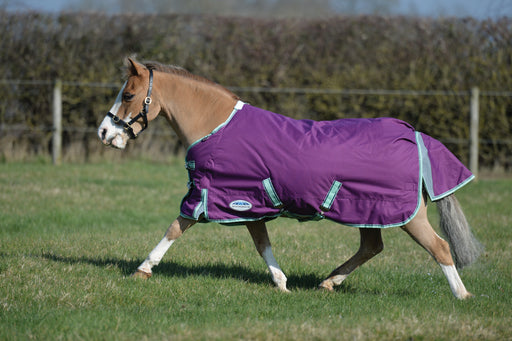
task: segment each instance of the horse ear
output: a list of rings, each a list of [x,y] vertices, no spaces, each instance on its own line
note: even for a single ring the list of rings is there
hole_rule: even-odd
[[[128,76],[137,76],[142,74],[142,70],[144,69],[144,66],[140,64],[133,59],[129,57],[128,57],[126,61],[127,69]]]

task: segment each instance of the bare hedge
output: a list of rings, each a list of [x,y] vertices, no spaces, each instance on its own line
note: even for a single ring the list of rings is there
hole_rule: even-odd
[[[416,128],[444,141],[466,163],[469,147],[463,143],[449,143],[468,138],[469,106],[469,90],[476,85],[484,95],[480,99],[481,127],[481,163],[488,168],[494,165],[510,166],[512,151],[510,140],[512,129],[512,97],[492,95],[494,91],[512,91],[512,18],[482,21],[471,19],[429,19],[373,16],[339,17],[322,20],[286,19],[260,19],[187,15],[108,15],[84,13],[49,15],[35,13],[15,14],[0,12],[0,69],[4,79],[41,80],[60,79],[69,82],[121,83],[123,56],[135,54],[140,58],[175,64],[227,86],[290,87],[322,89],[382,89],[430,91],[443,91],[443,95],[421,96],[351,95],[238,92],[242,98],[258,106],[298,118],[329,119],[348,117],[392,116],[411,122]],[[1,84],[5,95],[0,110],[0,124],[34,128],[51,126],[50,102],[51,86],[22,86]],[[65,86],[64,93],[65,126],[95,128],[114,100],[117,89],[80,86]],[[89,158],[91,154],[102,153],[93,133],[76,134],[67,131],[65,142],[71,159]],[[4,129],[0,154],[6,159],[5,140],[15,153],[16,145],[43,153],[48,152],[49,132],[33,133],[21,143],[21,136],[7,137]],[[145,138],[144,146],[166,152],[174,149],[175,140],[154,133]]]

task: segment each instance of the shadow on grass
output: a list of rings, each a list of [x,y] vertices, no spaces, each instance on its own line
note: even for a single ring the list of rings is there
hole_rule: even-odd
[[[248,268],[235,265],[231,265],[219,263],[190,266],[177,263],[172,262],[163,262],[154,268],[153,273],[160,276],[177,277],[201,276],[217,278],[233,278],[253,283],[264,284],[271,284],[272,281],[269,273],[263,271],[254,271]],[[137,268],[141,264],[142,260],[128,260],[108,258],[74,257],[64,256],[46,252],[36,257],[40,257],[52,261],[69,264],[90,264],[99,267],[105,268],[116,267],[126,276],[131,275]],[[289,289],[316,289],[318,285],[322,280],[318,275],[312,273],[296,275],[287,273]]]

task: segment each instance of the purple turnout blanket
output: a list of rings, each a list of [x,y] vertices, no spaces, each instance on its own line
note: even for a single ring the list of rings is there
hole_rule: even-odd
[[[392,118],[362,119],[343,119],[332,121],[297,120],[238,102],[228,120],[209,135],[191,145],[187,151],[186,164],[189,174],[189,191],[182,201],[181,216],[195,220],[234,224],[257,220],[267,220],[280,216],[285,216],[305,220],[327,218],[346,225],[383,228],[403,225],[414,217],[419,207],[423,188],[433,201],[447,196],[473,179],[472,175],[452,153],[438,141],[422,133],[417,132],[408,123]]]

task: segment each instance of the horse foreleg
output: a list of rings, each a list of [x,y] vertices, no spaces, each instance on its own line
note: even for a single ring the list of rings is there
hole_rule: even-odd
[[[290,292],[286,287],[287,278],[279,266],[275,258],[271,249],[271,245],[269,239],[268,234],[265,223],[260,221],[256,221],[254,222],[247,222],[246,225],[253,240],[255,245],[258,252],[262,257],[265,261],[268,267],[274,282],[279,289],[285,292]]]
[[[416,216],[407,224],[403,228],[407,233],[431,255],[440,266],[449,283],[453,295],[459,299],[463,299],[473,296],[466,289],[457,271],[450,252],[449,244],[436,233],[430,224],[427,217],[427,209],[422,200],[422,204]]]
[[[333,290],[334,286],[340,285],[347,277],[351,273],[357,268],[372,258],[383,250],[383,244],[381,234],[381,230],[377,228],[360,228],[360,247],[356,254],[353,256],[346,262],[332,272],[319,286],[322,289]]]
[[[136,271],[132,276],[138,278],[143,278],[145,279],[151,277],[152,273],[152,267],[158,265],[164,255],[177,238],[179,238],[185,231],[187,229],[193,225],[195,221],[184,218],[183,219],[180,215],[169,227],[166,232],[164,237],[154,249],[150,253],[143,263],[138,267]]]

